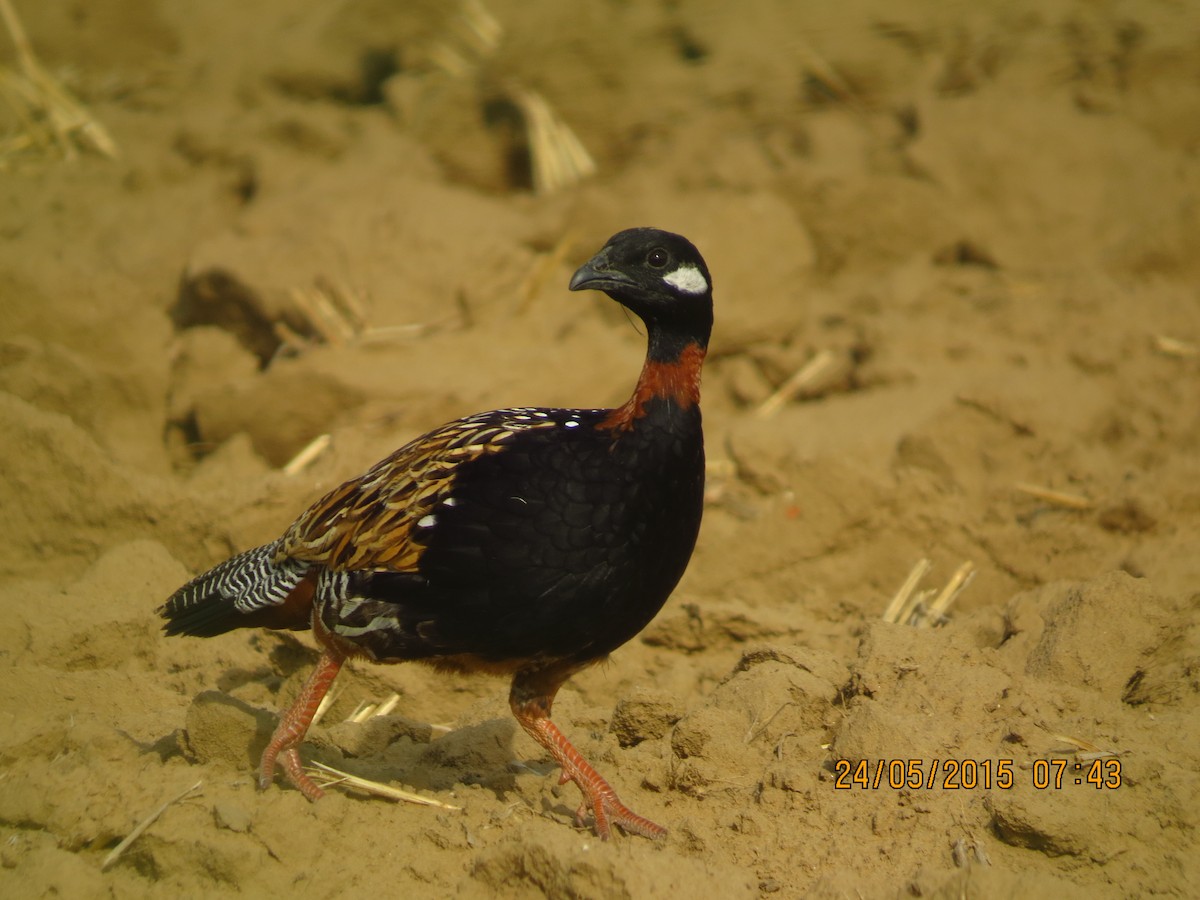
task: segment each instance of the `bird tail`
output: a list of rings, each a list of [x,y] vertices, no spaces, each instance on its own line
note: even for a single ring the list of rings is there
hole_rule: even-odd
[[[224,562],[193,579],[174,593],[158,611],[165,620],[164,630],[168,635],[213,636],[241,627],[265,626],[300,629],[308,627],[307,610],[301,610],[297,604],[297,616],[287,616],[284,608],[297,593],[308,573],[310,564],[288,558],[275,563],[276,542],[247,551]]]

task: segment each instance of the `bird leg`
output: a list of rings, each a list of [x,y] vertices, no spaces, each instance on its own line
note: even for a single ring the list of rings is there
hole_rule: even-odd
[[[304,773],[298,750],[318,707],[337,675],[345,659],[343,655],[327,647],[314,670],[302,687],[295,701],[281,717],[278,725],[261,757],[258,784],[260,791],[272,785],[277,757],[289,781],[310,800],[315,801],[324,795],[323,790]]]
[[[624,831],[655,839],[666,834],[666,829],[632,811],[622,803],[610,785],[584,758],[550,719],[551,708],[555,694],[568,673],[552,670],[519,673],[514,677],[510,694],[510,706],[517,721],[536,742],[548,751],[562,768],[560,785],[572,780],[583,793],[583,800],[576,813],[576,824],[583,827],[588,809],[592,812],[595,831],[602,840],[609,840],[612,824],[619,825]]]

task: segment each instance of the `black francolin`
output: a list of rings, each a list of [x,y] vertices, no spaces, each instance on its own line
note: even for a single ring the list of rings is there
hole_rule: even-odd
[[[237,628],[313,629],[324,654],[293,705],[285,712],[260,761],[259,787],[270,786],[278,759],[289,780],[310,800],[323,792],[303,771],[298,749],[318,705],[346,659],[357,656],[385,664],[416,660],[443,670],[511,675],[510,705],[518,722],[562,767],[561,782],[574,781],[584,794],[577,822],[591,810],[597,835],[607,839],[613,826],[654,838],[666,830],[629,810],[549,718],[554,697],[565,680],[630,640],[657,614],[682,575],[692,553],[701,520],[705,466],[699,397],[700,374],[712,325],[711,279],[703,258],[687,239],[653,228],[622,230],[573,275],[569,288],[601,290],[639,316],[646,326],[649,351],[630,400],[617,409],[518,408],[485,412],[449,423],[405,445],[358,478],[337,487],[300,516],[278,540],[234,557],[181,587],[160,610],[167,633],[209,637]]]

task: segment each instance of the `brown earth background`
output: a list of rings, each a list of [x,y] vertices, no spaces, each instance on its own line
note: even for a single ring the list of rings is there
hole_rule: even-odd
[[[0,893],[7,897],[347,896],[578,897],[1184,896],[1200,885],[1200,11],[1188,2],[594,2],[488,0],[502,33],[491,50],[466,35],[458,7],[436,2],[65,2],[19,4],[39,56],[113,133],[120,158],[10,152],[0,175]],[[252,766],[275,714],[314,662],[310,639],[242,631],[207,641],[162,638],[154,609],[192,573],[276,536],[309,501],[423,431],[453,417],[500,405],[605,406],[622,402],[639,369],[644,338],[606,297],[567,294],[568,275],[618,228],[651,224],[688,234],[714,271],[718,322],[704,381],[710,501],[694,562],[667,607],[640,637],[562,691],[555,717],[633,808],[670,828],[663,842],[619,835],[606,845],[571,824],[577,796],[510,719],[502,682],[441,677],[417,666],[351,668],[305,755],[463,807],[454,812],[335,792],[315,806],[283,786],[256,793]],[[533,192],[520,109],[522,91],[540,93],[596,158],[596,176],[550,195]],[[901,787],[836,788],[836,761],[1008,761],[1013,786]],[[940,628],[884,624],[880,614],[920,558],[934,562],[923,588],[938,588],[966,560],[977,572]],[[296,296],[357,296],[366,328],[341,343],[304,339]],[[830,364],[771,416],[761,404],[820,353]],[[199,780],[105,871],[101,861],[146,815]],[[359,701],[400,694],[395,714],[360,726],[343,722]],[[1095,760],[1120,762],[1119,785],[1075,784]],[[322,433],[330,446],[293,475],[281,466]],[[1069,761],[1061,786],[1037,790],[1033,780],[1052,758]]]

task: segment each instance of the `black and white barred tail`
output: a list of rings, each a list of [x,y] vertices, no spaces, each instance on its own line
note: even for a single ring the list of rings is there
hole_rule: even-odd
[[[306,576],[312,564],[290,559],[273,562],[278,542],[243,552],[193,579],[178,590],[158,611],[165,620],[164,631],[169,635],[215,636],[237,628],[255,625],[260,613],[269,613],[283,604]]]

